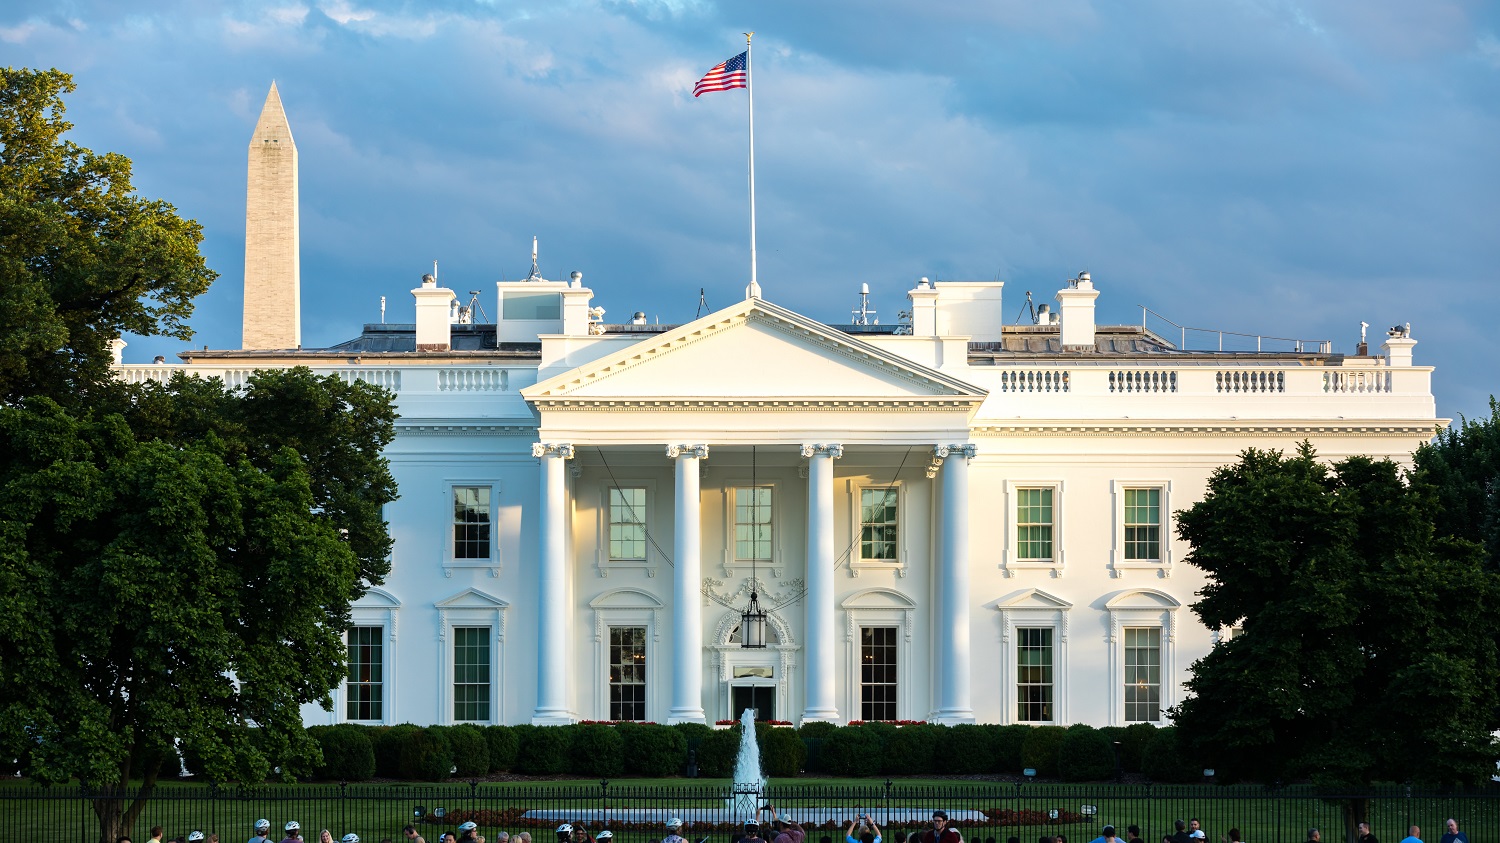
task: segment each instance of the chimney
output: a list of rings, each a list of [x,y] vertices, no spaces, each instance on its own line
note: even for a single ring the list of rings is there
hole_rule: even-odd
[[[422,275],[422,285],[412,291],[416,301],[416,350],[420,352],[427,351],[450,351],[450,324],[452,304],[458,299],[451,289],[437,286],[435,278],[431,274]]]
[[[911,315],[912,335],[930,337],[937,335],[937,308],[938,292],[928,278],[924,277],[919,280],[916,288],[908,292],[907,296],[911,304]]]
[[[123,350],[129,344],[121,338],[116,337],[110,341],[113,365],[118,366],[123,365]]]
[[[1095,300],[1099,294],[1093,287],[1089,273],[1081,272],[1077,279],[1069,281],[1069,286],[1058,292],[1056,297],[1060,305],[1061,335],[1062,350],[1066,352],[1092,352],[1096,350],[1095,337]]]
[[[1416,340],[1410,338],[1410,324],[1395,326],[1388,331],[1388,339],[1383,343],[1381,348],[1385,353],[1386,365],[1390,367],[1411,367],[1413,363],[1413,347],[1417,344]]]

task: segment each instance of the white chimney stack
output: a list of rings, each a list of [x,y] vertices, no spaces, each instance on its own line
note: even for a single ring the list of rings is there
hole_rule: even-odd
[[[412,290],[416,303],[416,351],[447,351],[451,349],[450,326],[451,308],[457,297],[451,289],[437,286],[435,278],[431,275],[423,275],[421,286]]]
[[[1061,343],[1063,351],[1084,352],[1095,352],[1095,302],[1099,293],[1093,287],[1089,273],[1081,272],[1077,279],[1070,281],[1068,286],[1057,293],[1061,324]]]
[[[1394,327],[1388,331],[1388,338],[1382,345],[1382,349],[1385,353],[1386,365],[1390,367],[1411,367],[1413,363],[1413,348],[1418,342],[1410,337],[1410,323]]]

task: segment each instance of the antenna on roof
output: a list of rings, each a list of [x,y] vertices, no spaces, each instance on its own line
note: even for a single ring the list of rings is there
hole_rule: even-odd
[[[386,319],[386,296],[380,296],[380,305],[381,323],[385,325]]]
[[[700,294],[697,311],[695,318],[701,317],[709,308],[706,300],[705,289],[700,286]]]
[[[874,311],[869,308],[869,294],[868,283],[862,283],[860,293],[860,305],[851,312],[852,324],[861,326],[878,325],[879,323]]]
[[[1026,300],[1017,316],[1016,323],[1020,324],[1022,315],[1029,314],[1032,325],[1037,323],[1037,311],[1032,299],[1032,294],[1030,290],[1025,292]]]
[[[531,281],[539,281],[544,280],[539,272],[538,261],[538,238],[534,235],[533,240],[531,273],[526,280]]]
[[[437,281],[438,275],[438,260],[434,258],[433,263],[433,270],[432,275],[435,283]]]

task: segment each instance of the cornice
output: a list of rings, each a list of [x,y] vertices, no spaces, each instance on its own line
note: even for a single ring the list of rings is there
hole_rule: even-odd
[[[523,436],[535,438],[539,427],[535,422],[525,421],[500,422],[470,421],[458,421],[450,422],[429,419],[405,421],[398,419],[395,426],[401,435],[431,436]]]
[[[1446,427],[1449,419],[1428,420],[1366,421],[1289,421],[1275,420],[1247,422],[1202,421],[1104,422],[1089,419],[1072,422],[1018,420],[1004,423],[975,423],[971,429],[974,436],[1068,436],[1207,437],[1257,435],[1292,436],[1392,436],[1430,438],[1438,427]]]
[[[741,398],[715,397],[635,398],[570,398],[566,397],[534,398],[528,400],[538,409],[592,412],[647,411],[711,411],[745,408],[770,411],[834,410],[841,411],[875,410],[901,412],[942,410],[967,412],[983,403],[984,398],[979,396],[915,396],[874,398],[862,397],[836,398]]]

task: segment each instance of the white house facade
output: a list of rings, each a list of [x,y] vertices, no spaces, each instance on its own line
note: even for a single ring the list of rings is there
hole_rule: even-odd
[[[1325,344],[1284,351],[1196,352],[1140,326],[1096,325],[1094,282],[1085,274],[1058,291],[1059,317],[1004,326],[1000,283],[918,283],[908,292],[909,318],[894,326],[824,324],[755,296],[684,325],[604,324],[581,278],[532,279],[497,284],[493,325],[472,322],[451,291],[428,279],[416,289],[417,323],[368,325],[360,337],[328,349],[184,351],[181,365],[118,365],[121,378],[154,380],[180,368],[237,384],[256,368],[300,366],[389,388],[401,416],[388,455],[401,497],[386,509],[395,545],[390,576],[354,606],[349,680],[336,692],[332,713],[309,706],[308,723],[563,723],[589,719],[713,723],[755,706],[761,717],[799,722],[860,720],[1120,725],[1156,721],[1181,698],[1187,667],[1230,631],[1205,629],[1188,609],[1204,578],[1183,561],[1190,549],[1175,538],[1174,514],[1203,497],[1209,474],[1248,447],[1290,449],[1306,439],[1327,459],[1362,453],[1405,460],[1438,426],[1427,367],[1414,366],[1410,331],[1394,328],[1377,353],[1336,354]],[[743,648],[740,618],[753,591],[769,615],[766,647]]]

